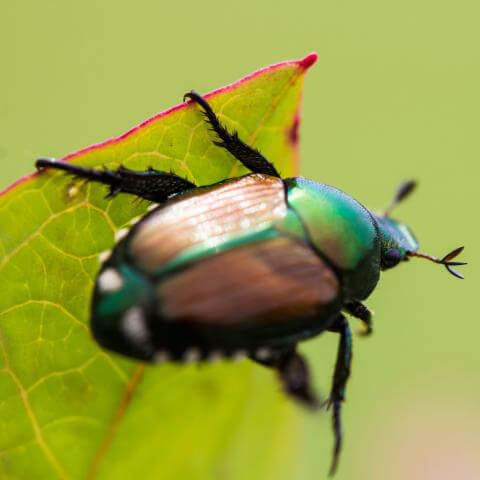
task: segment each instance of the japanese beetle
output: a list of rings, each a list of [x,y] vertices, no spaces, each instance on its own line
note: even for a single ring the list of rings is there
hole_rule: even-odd
[[[414,257],[421,257],[443,265],[455,276],[463,278],[451,267],[465,263],[452,261],[464,248],[457,248],[441,259],[418,253],[418,242],[408,227],[390,217],[391,209],[413,191],[415,183],[411,180],[400,187],[391,205],[383,215],[374,214],[351,197],[334,187],[299,177],[282,179],[272,163],[223,127],[204,98],[192,90],[184,99],[197,103],[218,138],[214,144],[226,149],[254,173],[238,178],[227,179],[212,185],[199,187],[175,174],[157,170],[135,171],[120,167],[116,170],[95,170],[51,159],[40,159],[35,163],[39,170],[53,168],[109,187],[109,197],[126,192],[158,204],[128,230],[118,232],[115,248],[104,259],[96,281],[91,310],[91,326],[94,337],[105,348],[142,361],[205,361],[222,357],[235,358],[245,356],[277,371],[287,393],[312,408],[322,405],[312,389],[307,363],[296,349],[297,343],[326,331],[339,333],[340,337],[338,353],[328,405],[332,410],[335,444],[330,474],[335,473],[341,447],[341,408],[350,371],[352,336],[344,311],[361,320],[367,334],[371,333],[371,313],[362,302],[372,293],[379,279],[380,273]]]

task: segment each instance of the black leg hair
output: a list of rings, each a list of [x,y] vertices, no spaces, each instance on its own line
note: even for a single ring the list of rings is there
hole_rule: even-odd
[[[345,310],[353,316],[363,322],[365,326],[365,330],[358,332],[362,335],[366,336],[371,335],[373,331],[372,324],[372,314],[368,307],[357,301],[353,301],[348,303],[344,306]]]
[[[109,186],[109,192],[107,197],[113,197],[119,193],[129,193],[150,201],[161,203],[167,200],[171,195],[185,191],[197,187],[191,182],[171,173],[155,170],[152,167],[145,171],[136,171],[128,169],[122,166],[115,170],[106,169],[100,170],[88,168],[49,158],[41,158],[36,161],[36,169],[41,170],[50,168],[62,170],[76,177],[103,184]]]
[[[188,98],[198,104],[203,110],[203,112],[211,126],[221,140],[213,142],[217,145],[226,149],[246,167],[255,173],[266,174],[280,178],[280,175],[274,166],[257,150],[249,146],[239,139],[236,131],[230,134],[226,128],[222,126],[218,118],[204,98],[195,91],[192,91],[184,95],[184,100]]]
[[[271,355],[268,359],[261,360],[256,357],[251,358],[258,363],[276,370],[278,372],[280,379],[287,394],[308,407],[315,409],[320,407],[321,403],[312,388],[309,368],[307,363],[302,355],[300,355],[294,348],[280,351],[273,351]]]
[[[327,403],[328,408],[332,408],[332,420],[335,439],[333,455],[331,466],[329,473],[330,476],[334,475],[338,465],[338,461],[342,446],[342,436],[341,409],[342,403],[345,399],[345,389],[350,373],[350,369],[352,357],[352,335],[346,318],[341,314],[328,330],[340,334],[340,339],[330,397]]]

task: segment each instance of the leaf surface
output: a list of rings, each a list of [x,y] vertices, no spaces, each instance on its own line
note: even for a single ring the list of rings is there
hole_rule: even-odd
[[[57,172],[47,172],[22,179],[0,195],[0,399],[0,479],[115,479],[139,476],[143,479],[232,478],[252,478],[287,474],[291,453],[278,466],[278,450],[286,437],[290,446],[298,428],[290,406],[283,399],[271,374],[247,361],[234,365],[228,363],[210,366],[148,366],[102,351],[90,337],[88,324],[90,297],[99,265],[98,254],[113,247],[115,232],[146,211],[147,203],[132,201],[133,197],[123,194],[112,200],[105,199],[106,189],[98,184],[84,184]],[[172,171],[202,186],[247,172],[225,151],[212,144],[214,139],[196,105],[182,104],[156,116],[119,137],[66,156],[65,160],[86,166],[114,168],[121,164],[132,169],[154,168]],[[299,61],[286,62],[263,69],[206,96],[223,123],[272,161],[284,177],[297,173],[297,134],[300,101],[305,71],[317,60],[314,53]]]

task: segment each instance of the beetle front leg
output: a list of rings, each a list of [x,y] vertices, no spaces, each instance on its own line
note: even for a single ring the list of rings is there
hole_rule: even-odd
[[[69,174],[86,180],[103,184],[109,187],[109,192],[107,197],[112,197],[120,193],[129,193],[150,201],[161,203],[167,200],[170,196],[196,187],[193,183],[175,174],[157,170],[150,168],[145,171],[135,171],[121,166],[114,170],[106,169],[100,170],[89,168],[50,158],[41,158],[36,161],[36,168],[40,171],[47,169],[54,169],[61,170]]]
[[[350,375],[350,369],[352,357],[352,336],[347,320],[343,315],[339,315],[332,326],[327,330],[340,334],[340,338],[330,397],[327,403],[327,408],[332,408],[332,417],[335,440],[332,462],[329,475],[333,475],[336,470],[342,445],[342,437],[341,408],[342,404],[345,399],[345,390],[348,379]]]
[[[279,351],[273,351],[269,358],[261,360],[256,357],[252,357],[253,360],[265,366],[275,369],[278,373],[286,393],[310,408],[319,408],[321,403],[312,388],[309,368],[307,363],[303,356],[298,353],[293,347],[292,349]]]
[[[372,314],[368,307],[358,301],[352,301],[345,304],[344,309],[353,316],[363,322],[365,326],[365,330],[359,331],[360,335],[366,336],[371,335],[373,331],[372,324]]]
[[[204,114],[212,128],[219,137],[221,141],[214,141],[216,145],[226,149],[246,167],[255,173],[265,174],[281,178],[280,175],[272,163],[267,160],[259,151],[248,145],[238,138],[238,134],[235,132],[231,134],[228,131],[220,122],[217,116],[204,98],[196,92],[192,90],[184,95],[184,100],[187,98],[198,104],[203,110]]]

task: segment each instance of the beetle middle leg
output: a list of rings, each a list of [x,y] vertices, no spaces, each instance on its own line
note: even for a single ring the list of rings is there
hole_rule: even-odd
[[[346,311],[356,318],[362,321],[365,325],[365,329],[360,331],[360,334],[364,336],[371,335],[373,331],[372,324],[372,314],[368,307],[358,301],[352,301],[347,303],[344,307]]]
[[[273,176],[281,178],[275,167],[257,150],[249,146],[239,139],[237,132],[230,134],[226,128],[221,124],[218,118],[206,100],[194,90],[184,95],[184,100],[187,98],[195,102],[201,107],[208,122],[216,133],[221,141],[214,141],[215,144],[226,149],[246,167],[255,173],[259,173]]]
[[[330,397],[327,403],[328,408],[332,408],[332,415],[333,427],[335,438],[333,457],[330,471],[330,475],[334,474],[338,464],[338,460],[342,445],[342,435],[341,408],[342,404],[345,399],[345,392],[347,381],[350,375],[350,369],[352,357],[352,337],[349,325],[347,320],[341,313],[328,330],[340,334],[340,338],[337,356]]]
[[[50,168],[61,170],[78,178],[82,178],[88,181],[97,182],[108,186],[110,190],[107,197],[112,197],[120,193],[129,193],[150,201],[161,203],[167,200],[170,196],[197,187],[193,183],[175,174],[157,170],[150,168],[145,171],[136,171],[120,166],[116,170],[104,169],[102,170],[89,168],[50,158],[41,158],[36,161],[36,166],[39,171]]]
[[[322,405],[312,388],[310,373],[308,365],[303,356],[298,353],[295,348],[285,350],[273,351],[269,358],[261,360],[256,357],[252,357],[256,362],[268,367],[275,369],[278,373],[286,393],[310,408],[317,408]]]

